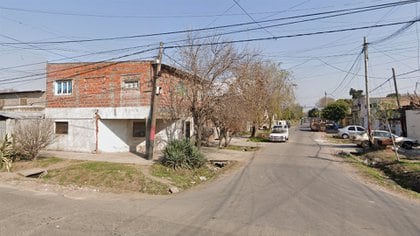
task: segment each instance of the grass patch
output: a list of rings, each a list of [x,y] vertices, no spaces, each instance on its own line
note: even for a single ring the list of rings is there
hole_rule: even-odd
[[[92,187],[113,192],[138,192],[152,194],[168,194],[168,185],[146,178],[137,165],[131,164],[112,163],[104,162],[93,162],[87,161],[81,163],[73,164],[66,167],[54,170],[50,170],[47,175],[42,178],[46,181],[56,183],[63,185],[75,185],[81,187]]]
[[[34,161],[35,164],[40,167],[46,167],[65,161],[65,160],[60,158],[54,157],[39,157],[38,159]]]
[[[45,157],[32,161],[20,161],[15,163],[18,170],[34,168],[40,167],[48,169],[48,173],[39,180],[45,183],[58,184],[65,186],[74,186],[91,188],[106,192],[122,193],[127,192],[138,192],[156,195],[164,195],[169,194],[169,186],[175,186],[184,190],[215,178],[235,165],[235,162],[229,162],[224,168],[219,168],[209,164],[197,169],[176,169],[165,167],[159,164],[155,164],[149,168],[152,176],[144,175],[142,171],[145,167],[133,164],[72,160],[62,159],[54,157]]]
[[[415,198],[420,198],[420,162],[416,162],[404,160],[399,162],[395,161],[395,156],[388,150],[380,150],[378,151],[371,151],[357,157],[353,155],[347,154],[346,155],[339,153],[338,156],[350,159],[349,163],[358,169],[362,176],[367,177],[367,179],[379,185],[387,188],[393,191],[397,190],[397,191],[408,195]]]
[[[269,139],[266,137],[251,137],[250,136],[249,141],[254,142],[269,142]]]
[[[420,164],[419,162],[403,161],[399,163],[409,172],[420,172]]]
[[[151,173],[153,176],[163,178],[168,180],[173,183],[173,185],[184,190],[190,188],[194,186],[212,179],[224,172],[224,170],[228,169],[234,164],[230,163],[221,169],[214,167],[208,164],[196,169],[187,169],[177,168],[177,169],[166,167],[160,164],[156,164],[152,165],[151,169]]]
[[[46,169],[51,167],[63,165],[67,165],[64,163],[68,163],[73,162],[72,160],[68,160],[55,157],[40,157],[35,160],[19,160],[13,163],[12,171],[17,171],[25,169],[38,168],[46,168]]]
[[[338,137],[334,137],[333,135],[329,134],[325,134],[324,136],[328,141],[329,142],[335,144],[352,144],[352,141],[349,139],[345,139]]]

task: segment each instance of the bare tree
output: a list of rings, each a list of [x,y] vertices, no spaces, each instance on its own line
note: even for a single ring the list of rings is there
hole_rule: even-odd
[[[191,74],[188,79],[188,92],[185,96],[191,114],[194,122],[194,134],[197,147],[201,148],[203,132],[206,122],[210,120],[211,113],[213,112],[214,102],[220,92],[221,87],[220,84],[225,80],[231,77],[230,71],[234,64],[238,61],[241,56],[231,44],[226,43],[219,37],[202,40],[200,40],[190,35],[187,37],[189,47],[184,47],[179,50],[179,58],[178,63]]]
[[[22,120],[18,121],[15,128],[13,137],[18,151],[32,161],[38,157],[40,151],[46,147],[54,141],[54,124],[52,120],[48,119],[35,119],[31,120]]]
[[[279,68],[278,65],[268,62],[263,62],[260,58],[253,56],[245,59],[236,69],[236,75],[238,79],[236,86],[241,90],[243,98],[243,103],[248,111],[248,120],[252,122],[251,138],[255,136],[257,127],[266,122],[271,126],[272,117],[275,115],[279,118],[286,107],[293,104],[294,100],[293,86],[289,80],[287,80],[289,73]]]
[[[239,132],[245,130],[246,126],[246,121],[248,111],[243,103],[243,97],[236,91],[235,91],[234,87],[230,87],[228,91],[224,94],[218,97],[215,101],[212,114],[211,119],[217,130],[219,139],[219,147],[227,147],[229,144],[233,136],[234,135]]]

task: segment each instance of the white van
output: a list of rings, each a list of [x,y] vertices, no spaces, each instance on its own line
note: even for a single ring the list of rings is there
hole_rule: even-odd
[[[285,125],[277,125],[273,126],[272,130],[269,136],[269,140],[273,142],[277,142],[275,141],[281,142],[279,141],[286,142],[289,138],[289,131],[287,123],[283,124]]]

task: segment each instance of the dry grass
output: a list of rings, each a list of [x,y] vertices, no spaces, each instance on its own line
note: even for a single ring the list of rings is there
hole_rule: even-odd
[[[106,192],[122,193],[127,192],[137,192],[156,195],[162,195],[169,194],[169,186],[176,186],[183,190],[190,188],[217,177],[235,165],[233,161],[223,168],[217,168],[209,164],[197,169],[174,169],[165,167],[159,164],[155,164],[149,167],[131,164],[89,161],[71,160],[54,157],[47,157],[32,161],[19,161],[14,163],[14,172],[26,169],[37,168],[44,168],[48,170],[48,174],[36,181],[52,184],[56,184],[74,187],[74,186],[91,188]]]

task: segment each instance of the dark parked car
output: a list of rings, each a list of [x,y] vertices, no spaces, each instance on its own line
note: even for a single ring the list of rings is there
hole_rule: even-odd
[[[340,128],[338,124],[333,123],[329,123],[325,125],[325,132],[328,133],[338,133],[338,129]]]

